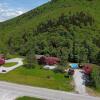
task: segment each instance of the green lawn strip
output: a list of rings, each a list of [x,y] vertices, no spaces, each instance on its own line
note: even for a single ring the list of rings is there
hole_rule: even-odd
[[[93,80],[95,81],[93,85],[93,90],[99,93],[100,93],[100,66],[98,65],[93,64],[92,67],[93,67],[92,76]]]
[[[87,92],[89,95],[96,96],[100,97],[100,91],[97,90],[89,87],[86,87]]]
[[[18,58],[22,57],[21,56],[17,54],[13,55],[15,54],[11,55],[13,54],[7,54],[6,57],[8,59]]]
[[[95,64],[91,64],[92,66],[93,71],[92,72],[91,77],[94,82],[89,86],[86,87],[88,94],[92,95],[93,96],[100,96],[100,66]]]
[[[20,97],[15,100],[44,100],[42,99],[36,98],[24,96],[25,97]]]
[[[12,62],[10,63],[6,63],[2,66],[7,67],[11,67],[17,64],[16,62]]]
[[[28,85],[41,87],[54,89],[58,90],[69,91],[73,91],[73,86],[71,84],[71,79],[65,78],[64,75],[65,74],[55,73],[52,71],[38,68],[30,69],[25,68],[23,67],[19,67],[21,68],[17,68],[17,69],[6,74],[0,74],[0,80],[5,81],[17,83],[21,84],[25,84]]]

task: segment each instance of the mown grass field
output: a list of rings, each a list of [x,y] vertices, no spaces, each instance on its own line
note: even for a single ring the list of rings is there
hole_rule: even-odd
[[[44,100],[42,99],[36,98],[24,96],[25,97],[20,97],[15,100]]]
[[[73,91],[73,86],[71,84],[71,79],[66,78],[65,79],[64,74],[58,73],[54,73],[53,71],[42,69],[39,68],[41,67],[37,67],[33,69],[28,69],[24,67],[19,67],[21,68],[17,68],[17,69],[6,74],[0,74],[0,80],[5,81],[17,83],[21,84],[25,84],[28,85],[41,87],[54,89],[58,90],[69,91]]]

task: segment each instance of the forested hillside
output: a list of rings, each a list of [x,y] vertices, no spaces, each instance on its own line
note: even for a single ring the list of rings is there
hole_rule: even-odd
[[[32,10],[20,16],[10,20],[0,23],[0,52],[15,54],[17,53],[18,54],[24,56],[30,51],[32,51],[37,54],[53,55],[59,57],[63,60],[61,61],[81,62],[99,63],[100,61],[100,11],[100,0],[51,0],[53,1],[47,3],[42,6]]]

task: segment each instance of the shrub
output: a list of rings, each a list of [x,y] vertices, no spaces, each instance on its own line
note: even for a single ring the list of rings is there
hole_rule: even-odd
[[[98,90],[100,90],[100,67],[98,66],[94,66],[93,72],[92,72],[91,76],[94,82],[95,83],[91,85],[94,87]]]
[[[58,67],[54,69],[54,72],[57,73],[64,73],[64,68],[62,67]]]

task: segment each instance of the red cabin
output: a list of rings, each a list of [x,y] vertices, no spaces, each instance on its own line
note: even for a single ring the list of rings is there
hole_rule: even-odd
[[[0,65],[1,65],[5,64],[5,60],[1,58],[0,59]]]
[[[60,59],[56,57],[48,57],[42,56],[40,59],[40,63],[48,65],[52,65],[57,64],[60,62]]]
[[[91,75],[92,70],[92,66],[88,64],[83,66],[84,73],[89,75],[90,73]]]

